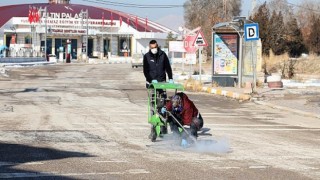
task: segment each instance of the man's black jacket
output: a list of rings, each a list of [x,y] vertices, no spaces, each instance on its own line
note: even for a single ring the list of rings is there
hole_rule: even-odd
[[[166,80],[166,72],[168,75],[169,79],[172,79],[172,71],[169,60],[165,52],[161,50],[158,47],[158,53],[154,55],[151,51],[150,51],[144,55],[143,62],[143,71],[147,82],[151,83],[152,80],[156,80],[159,82],[167,81]]]

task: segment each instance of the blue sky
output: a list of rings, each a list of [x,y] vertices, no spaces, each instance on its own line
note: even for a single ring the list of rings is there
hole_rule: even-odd
[[[104,5],[83,1],[85,0],[71,0],[71,4],[84,4],[94,6],[104,6],[113,9],[115,9],[137,15],[141,17],[146,17],[147,15],[149,19],[155,21],[172,28],[176,28],[183,23],[183,8],[161,9],[143,9],[131,8],[111,6]],[[176,1],[168,0],[163,0],[159,1],[159,0],[155,1],[147,0],[135,0],[137,1],[129,0],[111,0],[114,2],[129,3],[149,5],[166,4],[174,4],[179,5],[183,4],[186,0],[174,0]],[[28,3],[44,3],[49,2],[46,0],[0,0],[0,6],[15,4]],[[251,0],[242,0],[243,4],[242,5],[242,16],[247,16],[251,8]],[[288,0],[288,2],[298,4],[302,1],[296,0]],[[257,0],[257,3],[261,3],[265,0]]]

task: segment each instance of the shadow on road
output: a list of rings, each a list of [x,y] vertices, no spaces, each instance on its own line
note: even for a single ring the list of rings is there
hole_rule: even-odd
[[[15,169],[15,166],[26,163],[34,163],[38,161],[45,161],[61,159],[79,157],[94,157],[90,155],[85,153],[68,151],[64,151],[50,148],[36,147],[19,144],[12,144],[0,142],[0,178],[8,178],[31,179],[73,179],[71,178],[48,173],[37,172],[31,171],[26,171],[19,169]]]

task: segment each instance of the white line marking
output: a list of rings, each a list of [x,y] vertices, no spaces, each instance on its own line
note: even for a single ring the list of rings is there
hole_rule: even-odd
[[[210,168],[217,169],[241,169],[241,167],[212,167]]]
[[[257,166],[249,166],[249,169],[265,169],[269,167],[265,165],[259,165]]]
[[[0,173],[0,177],[3,178],[29,178],[46,177],[65,176],[87,176],[106,175],[115,175],[134,174],[149,174],[150,172],[144,169],[132,169],[122,172],[111,172],[93,173],[65,173],[59,174],[55,172],[36,173]]]
[[[42,165],[45,163],[39,162],[33,162],[23,163],[19,163],[5,162],[0,162],[0,167],[3,166],[8,166],[23,165]]]
[[[95,125],[104,124],[106,123],[91,123],[87,122],[89,123],[83,122],[85,123],[71,123],[74,125],[84,125],[82,124],[91,125]]]
[[[276,129],[272,128],[268,129],[262,128],[211,128],[212,131],[320,131],[320,129],[316,128],[318,129],[307,129],[291,128],[282,128]]]
[[[131,169],[126,172],[129,172],[131,174],[146,174],[150,173],[150,172],[144,169]]]
[[[134,113],[138,111],[140,112],[143,113],[147,113],[147,111],[143,111],[137,110],[137,111],[129,110],[131,111],[125,110],[127,111],[110,111],[107,113],[118,113],[116,114],[123,113]]]
[[[234,119],[243,117],[247,117],[248,116],[243,116],[237,115],[239,116],[222,115],[208,116],[204,116],[202,115],[203,118],[234,118]]]
[[[127,124],[134,125],[149,125],[148,122],[142,123],[128,122],[110,122],[110,124],[114,124],[125,125],[123,124],[129,125]]]
[[[30,162],[22,164],[23,165],[43,165],[45,163],[39,162]]]
[[[225,127],[229,126],[233,126],[246,127],[282,127],[291,126],[289,125],[275,125],[259,124],[215,124],[205,123],[204,126],[227,126]]]
[[[124,161],[118,160],[113,160],[115,161],[111,160],[106,160],[108,161],[95,161],[98,163],[128,163],[128,161],[122,160]]]
[[[220,112],[214,113],[204,113],[200,112],[201,115],[205,115],[203,114],[210,115],[224,115],[222,114],[235,115],[236,116],[240,114],[229,113],[225,112],[218,113]]]
[[[104,128],[73,128],[69,129],[65,129],[65,130],[74,131],[79,131],[92,130],[107,130]]]
[[[119,116],[146,116],[147,114],[147,113],[146,111],[144,115],[143,113],[137,114],[116,114]]]
[[[1,162],[0,160],[0,167],[3,166],[12,166],[16,164],[17,163],[7,162]]]
[[[127,128],[121,127],[114,127],[111,129],[115,129],[130,130],[150,130],[150,126],[149,128],[145,127],[125,127]]]

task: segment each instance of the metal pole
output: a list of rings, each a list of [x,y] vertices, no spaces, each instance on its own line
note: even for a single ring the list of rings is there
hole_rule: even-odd
[[[256,62],[253,57],[253,53],[254,55],[253,50],[253,41],[251,41],[251,57],[253,68],[253,91],[255,94],[256,90],[256,84],[257,80],[256,77],[257,79],[256,74]]]
[[[199,76],[200,84],[202,82],[201,78],[202,74],[202,56],[203,46],[200,46],[199,51]]]
[[[174,61],[174,52],[171,52],[171,66],[173,70],[175,68]]]
[[[47,7],[45,7],[45,56],[47,60]]]
[[[100,53],[102,54],[101,59],[104,59],[104,38],[103,29],[101,29],[101,33],[102,43],[102,49],[100,49]],[[100,44],[101,46],[101,43]]]
[[[238,72],[238,88],[241,88],[242,86],[241,87],[242,83],[242,57],[243,41],[243,36],[240,36],[240,42],[239,40],[240,44],[239,53],[239,57]]]
[[[184,65],[185,63],[182,59],[182,74],[184,74]],[[184,57],[183,58],[184,60]]]
[[[86,11],[86,19],[87,17],[86,24],[87,22],[87,26],[86,30],[87,28],[86,33],[86,47],[87,61],[89,61],[88,57],[89,59],[88,52],[88,36],[89,32],[88,34],[89,29],[89,25],[88,21],[89,17],[88,8]]]
[[[191,62],[192,64],[191,59],[190,57],[189,62],[189,77],[191,80],[192,74],[191,75],[192,72],[192,66]]]

